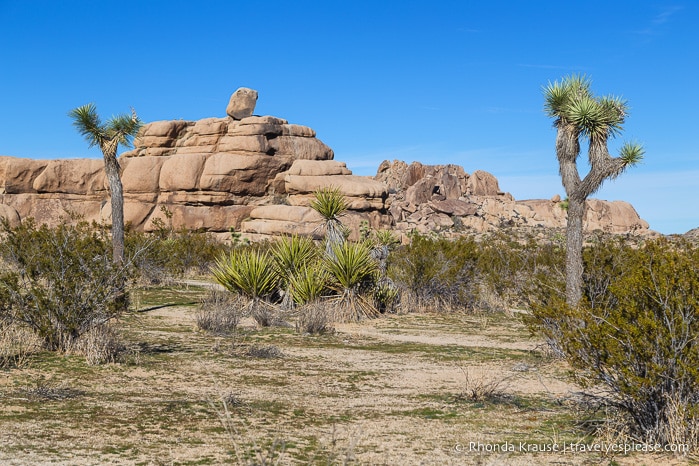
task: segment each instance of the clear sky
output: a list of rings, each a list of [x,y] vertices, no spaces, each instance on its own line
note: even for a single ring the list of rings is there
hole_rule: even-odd
[[[89,150],[66,116],[70,109],[92,101],[104,117],[136,108],[143,121],[223,117],[231,93],[243,85],[260,91],[255,114],[278,116],[313,129],[357,175],[373,175],[382,159],[460,164],[468,173],[479,169],[491,172],[516,199],[545,198],[564,193],[558,177],[552,123],[543,113],[542,86],[569,73],[586,73],[592,80],[595,93],[622,95],[632,108],[623,135],[611,144],[613,155],[624,140],[641,141],[647,150],[644,163],[605,185],[593,198],[630,201],[653,229],[665,233],[682,233],[699,226],[699,166],[697,110],[699,106],[699,3],[694,0],[564,1],[367,1],[215,0],[199,1],[56,1],[0,0],[0,154],[35,158],[75,158],[100,156],[96,149]]]

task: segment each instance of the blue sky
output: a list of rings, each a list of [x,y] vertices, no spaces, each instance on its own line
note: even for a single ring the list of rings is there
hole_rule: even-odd
[[[491,172],[516,199],[545,198],[564,193],[559,180],[554,148],[555,132],[543,111],[542,86],[569,73],[583,73],[592,78],[595,93],[622,95],[632,108],[623,135],[610,144],[613,155],[624,140],[641,141],[647,150],[644,163],[604,186],[594,197],[631,202],[656,231],[679,234],[699,226],[699,154],[697,150],[697,126],[699,54],[699,3],[692,0],[551,2],[535,1],[253,1],[64,1],[0,0],[0,154],[35,158],[96,157],[73,128],[66,112],[85,103],[94,102],[104,117],[135,108],[144,121],[224,116],[230,94],[242,85],[260,91],[255,114],[269,114],[311,127],[356,174],[373,175],[382,159],[460,164],[468,173],[479,169]]]

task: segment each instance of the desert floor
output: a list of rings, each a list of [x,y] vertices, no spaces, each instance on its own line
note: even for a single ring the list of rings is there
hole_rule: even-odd
[[[292,327],[257,328],[252,320],[245,320],[235,336],[215,336],[195,330],[196,303],[205,290],[194,285],[144,290],[134,298],[134,306],[142,311],[128,314],[118,324],[129,351],[121,363],[91,366],[81,356],[39,352],[31,356],[24,367],[2,370],[0,380],[0,464],[45,464],[68,465],[109,464],[169,465],[174,464],[382,464],[391,465],[538,464],[688,464],[688,457],[640,453],[626,454],[579,451],[584,447],[616,442],[613,436],[591,437],[591,425],[605,413],[583,410],[566,363],[547,355],[542,341],[530,335],[519,314],[481,314],[439,313],[391,315],[354,324],[337,324],[335,334],[301,335]],[[557,448],[559,452],[535,451]]]

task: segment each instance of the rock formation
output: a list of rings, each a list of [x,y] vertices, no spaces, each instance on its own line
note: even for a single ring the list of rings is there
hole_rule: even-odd
[[[469,176],[461,166],[451,165],[426,166],[416,161],[409,165],[402,161],[384,162],[379,166],[376,178],[388,185],[390,194],[387,205],[395,223],[395,229],[404,233],[414,230],[423,233],[441,230],[447,232],[469,230],[480,232],[491,231],[508,227],[535,228],[564,228],[566,223],[566,212],[558,195],[549,200],[529,200],[517,201],[508,193],[500,191],[497,179],[485,171],[476,171]],[[590,198],[587,203],[585,226],[587,231],[600,230],[611,233],[631,233],[640,234],[648,232],[648,223],[641,219],[631,204],[623,201],[604,201]]]
[[[561,199],[517,201],[508,193],[501,192],[496,177],[480,170],[467,175],[462,167],[454,165],[427,166],[419,163],[383,162],[374,178],[353,175],[343,162],[333,160],[334,152],[318,138],[311,128],[270,116],[253,116],[257,91],[241,88],[232,95],[224,118],[209,118],[197,121],[158,121],[144,125],[134,142],[134,149],[121,155],[120,162],[125,195],[125,219],[134,229],[150,231],[157,227],[159,219],[174,226],[213,232],[227,239],[231,228],[254,240],[296,232],[318,237],[319,217],[309,206],[313,191],[321,187],[338,187],[347,197],[351,208],[343,220],[357,235],[362,222],[373,228],[392,228],[402,233],[441,231],[448,235],[470,230],[480,232],[510,226],[533,227],[562,227],[565,223],[565,210],[561,208]],[[92,159],[60,160],[34,160],[0,156],[0,215],[14,225],[22,219],[32,217],[39,223],[54,225],[69,215],[82,217],[86,220],[109,223],[110,207],[102,160]],[[617,233],[644,233],[648,226],[628,203],[590,200],[585,227]],[[167,220],[161,207],[173,214]]]

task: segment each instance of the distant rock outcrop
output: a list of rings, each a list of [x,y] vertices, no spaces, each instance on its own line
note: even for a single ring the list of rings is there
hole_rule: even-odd
[[[509,227],[534,228],[563,228],[566,223],[566,212],[558,195],[549,200],[530,200],[516,201],[511,194],[501,191],[497,180],[492,174],[478,170],[469,175],[458,165],[424,165],[418,162],[407,164],[402,161],[384,161],[379,167],[376,179],[386,183],[390,192],[387,205],[395,224],[394,228],[404,234],[414,230],[423,233],[438,231],[458,233],[467,230],[481,233]],[[585,225],[587,231],[600,230],[611,233],[629,233],[640,234],[648,232],[648,223],[641,219],[633,207],[628,202],[591,199],[587,202]]]
[[[320,218],[309,206],[314,191],[322,187],[337,187],[347,196],[351,208],[343,220],[357,235],[363,223],[372,228],[392,228],[405,235],[414,230],[423,233],[438,231],[448,234],[460,234],[464,231],[483,232],[510,226],[539,228],[564,226],[566,214],[559,199],[517,201],[509,194],[501,191],[497,179],[491,174],[478,170],[468,175],[461,166],[384,161],[375,177],[354,176],[344,162],[336,161],[332,150],[317,138],[313,129],[270,116],[253,116],[258,92],[242,87],[232,95],[224,118],[208,118],[197,121],[159,121],[146,124],[135,139],[134,148],[119,158],[125,195],[125,220],[136,230],[153,231],[161,221],[169,221],[174,228],[187,228],[219,233],[226,238],[232,228],[252,239],[266,238],[295,232],[319,237]],[[34,160],[0,156],[0,216],[15,225],[22,219],[32,217],[39,223],[55,225],[70,214],[92,221],[109,223],[111,211],[102,160],[90,159],[64,160]],[[618,233],[644,233],[648,227],[629,203],[589,200],[585,228]],[[162,207],[172,214],[166,220]]]

